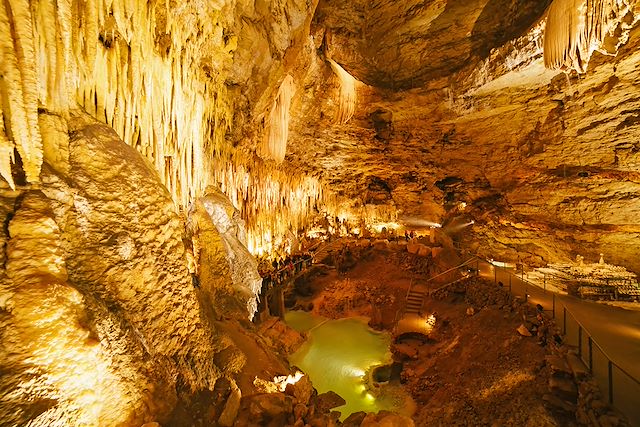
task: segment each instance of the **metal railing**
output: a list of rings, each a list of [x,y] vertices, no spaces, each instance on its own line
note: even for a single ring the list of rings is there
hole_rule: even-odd
[[[527,280],[523,272],[513,272],[506,268],[495,265],[474,255],[470,256],[476,259],[476,267],[479,275],[480,265],[490,266],[494,273],[494,283],[505,281],[511,293],[522,298],[532,304],[539,304],[556,320],[556,324],[561,325],[565,343],[575,348],[577,355],[595,380],[609,403],[625,415],[631,424],[640,426],[640,380],[616,363],[614,358],[607,353],[583,324],[579,321],[577,317],[562,301],[558,294]]]

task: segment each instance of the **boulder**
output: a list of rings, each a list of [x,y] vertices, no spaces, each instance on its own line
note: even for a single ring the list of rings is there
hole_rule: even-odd
[[[533,336],[532,335],[529,331],[525,326],[526,325],[522,324],[517,328],[517,332],[522,336],[529,337]]]
[[[223,411],[218,420],[218,425],[225,427],[233,425],[237,416],[240,406],[241,396],[241,391],[237,385],[236,385],[235,381],[231,380],[230,389],[231,387],[231,392],[225,404]]]
[[[406,246],[407,247],[407,251],[412,254],[417,254],[421,245],[418,243],[413,242],[415,241],[409,241]]]
[[[381,411],[376,414],[367,414],[359,427],[414,427],[415,425],[413,420],[406,416],[385,411]]]
[[[423,244],[419,244],[418,253],[419,256],[424,257],[430,256],[432,252],[430,248]]]
[[[241,406],[238,419],[234,425],[241,426],[266,425],[286,425],[289,417],[293,412],[293,407],[292,398],[282,393],[264,393],[244,397],[241,402]]]
[[[307,375],[305,375],[298,380],[295,384],[287,384],[285,391],[285,394],[289,395],[293,397],[297,403],[301,403],[306,405],[309,401],[314,392],[313,386]]]
[[[328,392],[320,394],[316,396],[315,401],[316,412],[321,412],[319,413],[327,412],[331,409],[346,404],[346,401],[340,396],[336,393],[332,391],[328,391]]]
[[[361,411],[353,413],[346,418],[343,422],[343,427],[360,427],[367,414],[365,412]]]

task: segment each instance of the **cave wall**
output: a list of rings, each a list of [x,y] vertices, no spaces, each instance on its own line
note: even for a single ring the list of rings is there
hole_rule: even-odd
[[[545,17],[530,22],[520,36],[490,50],[484,60],[471,61],[449,76],[432,79],[427,84],[407,90],[391,90],[382,83],[377,87],[359,83],[356,112],[347,124],[334,123],[329,103],[309,100],[294,119],[291,161],[306,169],[321,171],[337,189],[351,199],[369,200],[395,207],[404,218],[444,223],[446,232],[483,256],[513,261],[524,260],[529,266],[573,259],[579,254],[595,261],[604,252],[605,260],[640,271],[638,256],[636,141],[638,136],[636,99],[638,31],[638,11],[626,1],[607,23],[611,29],[598,51],[589,52],[589,63],[584,72],[548,70],[544,61]],[[354,35],[364,12],[345,10],[328,15],[335,2],[320,3],[317,17],[326,12],[327,22],[316,22],[314,27],[326,45],[320,51],[342,62],[348,71],[351,63],[363,64],[353,50],[361,46]],[[336,91],[336,80],[316,78],[316,84],[306,91]],[[446,224],[475,220],[474,226],[457,232]],[[375,81],[353,68],[352,72],[370,84]]]
[[[12,425],[139,425],[146,422],[168,418],[178,399],[177,393],[212,388],[221,374],[214,362],[220,340],[199,301],[188,270],[183,242],[184,228],[171,197],[150,163],[122,141],[111,128],[81,113],[68,121],[68,173],[60,173],[48,165],[43,168],[40,187],[12,192],[5,184],[2,204],[9,225],[4,235],[6,268],[2,270],[1,294],[2,336],[0,419]]]

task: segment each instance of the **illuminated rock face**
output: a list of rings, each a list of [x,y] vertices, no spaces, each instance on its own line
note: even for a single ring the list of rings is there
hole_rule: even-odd
[[[243,318],[252,318],[257,308],[257,300],[263,280],[258,273],[256,260],[247,249],[246,230],[238,212],[224,194],[210,187],[204,196],[198,200],[189,215],[188,230],[191,236],[199,268],[200,283],[208,298],[208,303],[215,310],[224,315],[236,314]],[[228,280],[230,275],[232,280]]]
[[[254,305],[258,282],[254,262],[243,248],[244,235],[234,224],[246,223],[248,248],[254,253],[272,253],[284,235],[305,228],[317,213],[354,220],[396,221],[399,214],[421,221],[443,223],[474,219],[476,224],[454,237],[482,255],[515,260],[519,250],[527,263],[541,263],[604,253],[608,261],[639,270],[638,182],[638,70],[640,35],[634,1],[596,2],[620,13],[594,19],[593,32],[568,25],[565,19],[548,20],[553,37],[545,39],[543,11],[550,1],[519,0],[379,1],[323,1],[317,8],[314,0],[183,2],[8,1],[0,2],[0,173],[8,185],[1,187],[0,210],[9,228],[0,232],[7,243],[0,292],[1,351],[2,395],[0,417],[18,425],[34,419],[33,425],[130,424],[166,419],[177,401],[176,384],[192,391],[211,388],[222,372],[238,373],[244,362],[227,339],[222,353],[208,319],[230,314],[246,318]],[[606,57],[565,39],[586,31],[586,38],[617,57]],[[588,71],[578,77],[544,70],[543,49],[548,39],[547,66]],[[184,238],[190,236],[197,263],[189,273]],[[218,185],[231,203],[205,189]],[[189,211],[189,230],[175,211]],[[587,16],[581,8],[568,10],[573,18]],[[201,290],[195,290],[191,273],[198,274]],[[553,11],[563,5],[583,3],[556,0]],[[604,28],[615,28],[613,36],[603,35]]]
[[[234,179],[217,180],[228,171],[228,165],[241,163],[245,172],[265,169],[253,151],[261,140],[270,141],[267,157],[282,162],[286,149],[288,108],[294,83],[291,77],[285,78],[285,60],[291,65],[306,36],[315,7],[315,1],[294,0],[255,4],[245,1],[197,2],[135,2],[120,0],[106,2],[63,0],[30,3],[22,0],[11,0],[0,5],[0,71],[4,77],[0,83],[3,99],[0,117],[0,175],[13,187],[12,165],[20,164],[28,182],[37,183],[44,155],[52,164],[62,147],[56,141],[55,122],[46,119],[54,116],[67,117],[71,110],[80,107],[100,121],[111,126],[126,143],[135,148],[153,164],[177,204],[185,208],[201,195],[209,184],[224,185],[226,193],[249,220],[252,213],[270,209],[269,205],[250,195],[246,185],[229,185]],[[284,194],[300,191],[295,183],[313,178],[304,176],[291,178],[276,165],[268,164],[266,173],[250,176],[266,190],[274,180]],[[248,220],[250,238],[257,246],[275,239],[267,230],[277,230],[279,225],[270,222],[267,227]],[[306,224],[311,213],[306,203],[286,220],[300,226]],[[321,203],[323,195],[318,182],[309,196]],[[251,151],[235,151],[241,140]],[[265,112],[273,118],[265,127],[262,122]],[[14,156],[14,147],[20,158]]]
[[[605,40],[600,48],[613,53],[621,40],[616,58],[593,52],[586,73],[576,76],[545,70],[543,56],[545,19],[531,21],[531,30],[522,29],[522,37],[488,52],[485,60],[471,61],[457,71],[407,91],[389,90],[389,83],[372,75],[372,69],[358,52],[364,42],[363,10],[338,12],[333,2],[320,3],[317,16],[325,12],[326,20],[316,19],[317,29],[333,59],[369,86],[359,85],[357,109],[348,124],[336,125],[333,119],[336,106],[319,97],[292,111],[290,161],[305,170],[321,173],[332,182],[334,190],[361,204],[372,203],[397,207],[402,216],[446,223],[454,221],[456,216],[477,221],[456,236],[482,255],[517,261],[517,250],[527,263],[535,264],[572,259],[580,253],[596,261],[601,251],[613,262],[640,271],[636,250],[640,229],[636,219],[638,187],[636,144],[638,136],[636,87],[639,34],[636,12],[626,13],[628,2],[612,2],[623,11],[614,24],[614,36]],[[338,93],[335,81],[317,81],[308,91]],[[417,58],[414,52],[404,52],[400,43],[397,60],[380,62],[389,67]],[[384,37],[402,41],[402,33],[395,39],[390,31]],[[468,205],[464,211],[459,210],[460,201]],[[410,74],[411,66],[398,71]],[[438,58],[439,52],[424,50]],[[455,11],[455,1],[446,5]]]
[[[123,143],[109,127],[81,116],[70,120],[69,175],[58,174],[47,167],[43,172],[41,191],[33,190],[20,195],[3,189],[3,205],[17,206],[8,227],[6,262],[0,293],[2,332],[2,400],[0,418],[18,424],[33,420],[31,425],[140,425],[148,421],[166,419],[177,401],[176,390],[211,389],[221,373],[213,362],[218,340],[202,312],[186,266],[185,251],[182,241],[183,229],[170,196],[149,164],[132,148]]]
[[[385,0],[373,3],[369,1],[325,0],[320,2],[313,23],[326,31],[327,46],[334,59],[360,80],[370,85],[398,90],[420,87],[432,80],[445,76],[486,57],[491,49],[517,37],[536,21],[551,1],[507,0],[476,0],[472,1],[440,0],[425,2],[410,0],[399,1]]]

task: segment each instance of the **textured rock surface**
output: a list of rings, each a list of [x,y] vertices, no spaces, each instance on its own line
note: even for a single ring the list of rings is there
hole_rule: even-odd
[[[67,177],[45,170],[41,191],[27,191],[16,200],[16,211],[11,216],[6,254],[6,276],[2,282],[2,401],[0,417],[20,425],[30,418],[33,425],[67,424],[140,425],[148,421],[165,419],[175,404],[177,389],[194,390],[212,388],[220,374],[213,362],[217,344],[212,328],[202,314],[186,266],[185,251],[181,239],[183,231],[171,198],[148,163],[133,149],[124,144],[110,128],[79,116],[70,121],[70,171]],[[11,201],[13,193],[3,189],[3,200]]]
[[[366,1],[326,0],[320,2],[313,22],[325,31],[326,49],[333,58],[361,81],[373,86],[400,89],[419,87],[432,80],[450,75],[470,63],[478,62],[488,56],[491,49],[519,36],[540,17],[550,0],[539,1],[521,0],[442,0],[427,2],[408,0],[399,1],[385,0],[374,2]]]
[[[486,60],[412,90],[398,91],[359,85],[358,102],[353,118],[346,124],[334,124],[335,106],[319,94],[336,94],[336,80],[316,78],[320,82],[308,89],[301,107],[294,102],[289,161],[310,173],[321,174],[337,193],[351,198],[356,206],[373,203],[399,208],[403,218],[445,223],[445,230],[484,256],[516,261],[519,255],[529,265],[576,258],[576,253],[595,260],[601,252],[613,263],[640,270],[638,254],[637,197],[638,184],[636,143],[638,132],[636,87],[639,76],[636,68],[640,31],[636,24],[615,57],[594,53],[586,75],[566,75],[545,71],[542,65],[541,30],[537,25],[521,37],[491,52]],[[364,68],[362,58],[350,53],[360,41],[353,31],[344,30],[328,44],[337,43],[333,58],[343,53]],[[341,15],[328,4],[320,4],[318,14],[328,7],[327,27],[358,20],[351,12]],[[455,225],[473,220],[476,224],[455,233]],[[365,82],[386,86],[371,77]],[[468,206],[463,210],[459,208],[462,201]],[[385,63],[394,65],[403,58]]]
[[[234,299],[245,302],[247,315],[251,320],[257,308],[257,301],[263,280],[258,273],[256,260],[249,252],[247,248],[247,240],[245,227],[239,213],[234,207],[227,197],[218,190],[209,189],[201,201],[202,205],[213,223],[224,244],[225,255],[231,274],[235,291]]]

